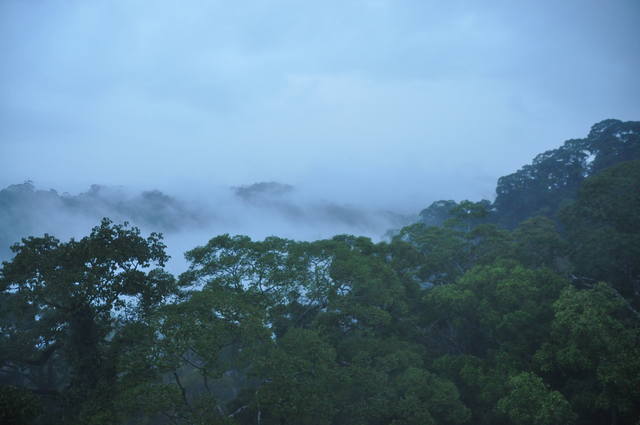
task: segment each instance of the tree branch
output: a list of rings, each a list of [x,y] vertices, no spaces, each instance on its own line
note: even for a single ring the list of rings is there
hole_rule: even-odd
[[[181,391],[182,398],[185,404],[189,409],[189,410],[193,411],[193,410],[187,398],[186,390],[182,384],[178,375],[176,372],[173,372],[174,377],[177,384]]]

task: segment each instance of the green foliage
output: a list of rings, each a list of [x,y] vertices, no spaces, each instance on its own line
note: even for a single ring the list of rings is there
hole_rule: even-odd
[[[31,237],[12,247],[16,255],[11,262],[4,262],[0,279],[0,295],[3,301],[0,319],[0,326],[3,342],[0,361],[3,367],[15,371],[10,378],[15,382],[28,382],[29,387],[59,397],[59,404],[68,406],[65,411],[70,421],[87,416],[88,406],[95,406],[96,411],[109,409],[108,394],[114,378],[112,346],[111,342],[120,325],[130,319],[141,318],[176,290],[174,278],[160,269],[149,270],[152,263],[162,267],[167,259],[160,235],[152,234],[146,239],[140,236],[138,229],[110,223],[106,218],[90,235],[78,241],[61,242],[49,235],[39,238]]]
[[[340,383],[337,369],[335,349],[314,331],[302,329],[290,329],[270,351],[257,362],[253,372],[264,382],[256,392],[254,409],[262,410],[264,424],[285,424],[316,425],[331,424],[336,411],[336,400]]]
[[[452,227],[458,227],[468,232],[475,226],[481,223],[490,214],[491,205],[489,201],[485,200],[478,202],[474,202],[467,200],[463,200],[455,206],[449,211],[451,218],[443,223],[447,226]]]
[[[234,393],[251,383],[240,373],[230,376],[229,371],[241,371],[265,349],[260,347],[269,340],[269,335],[264,325],[265,315],[253,295],[226,289],[208,287],[200,291],[189,293],[184,302],[163,306],[146,323],[127,330],[129,338],[138,337],[137,344],[124,346],[119,359],[121,396],[118,400],[124,418],[139,414],[156,415],[171,418],[173,422],[190,424],[231,423],[227,403],[234,399]]]
[[[640,350],[638,343],[640,336],[640,318],[635,311],[629,310],[628,302],[608,285],[600,283],[587,290],[567,289],[554,304],[555,317],[552,324],[550,341],[544,345],[536,355],[540,370],[551,379],[565,383],[562,388],[576,410],[586,416],[593,415],[621,416],[630,420],[640,414],[636,401],[640,398]]]
[[[7,425],[20,425],[32,423],[35,419],[42,411],[42,407],[38,399],[33,395],[31,391],[25,389],[12,386],[0,386],[0,423]]]
[[[562,218],[566,227],[571,248],[571,257],[580,276],[587,277],[592,282],[601,280],[609,282],[625,296],[633,301],[636,307],[640,306],[640,161],[630,161],[611,168],[587,180],[580,190],[576,201],[563,211]]]
[[[470,410],[472,415],[470,423],[477,424],[494,424],[501,423],[502,419],[498,414],[495,408],[499,399],[506,394],[506,384],[509,372],[501,363],[466,354],[447,354],[434,360],[433,367],[438,375],[450,379],[460,391],[461,400]]]
[[[556,229],[556,224],[551,220],[542,216],[537,216],[520,223],[513,233],[514,247],[513,257],[526,267],[536,268],[543,267],[552,268],[562,272],[567,272],[568,267],[566,258],[568,254],[568,244],[561,236]]]
[[[402,228],[396,239],[407,242],[416,247],[421,255],[419,268],[415,276],[431,285],[437,285],[454,281],[463,274],[470,266],[470,257],[469,246],[464,234],[457,230],[447,227],[428,227],[420,223]]]
[[[426,226],[431,227],[435,227],[442,226],[447,219],[451,218],[451,210],[456,207],[457,203],[452,200],[442,200],[434,202],[428,207],[421,211],[419,215],[420,222]]]
[[[479,202],[473,202],[468,200],[464,200],[458,203],[451,200],[434,202],[427,208],[420,212],[418,221],[428,227],[440,227],[444,225],[451,227],[456,227],[468,231],[473,227],[486,221],[491,212],[491,204],[488,200],[483,200]]]
[[[497,407],[498,411],[509,418],[513,424],[522,425],[545,425],[564,424],[569,425],[575,422],[576,417],[566,399],[559,392],[551,390],[545,385],[541,378],[531,373],[524,372],[512,377],[509,381],[509,394],[498,401]]]
[[[553,218],[564,202],[574,197],[580,185],[585,178],[596,174],[602,170],[615,164],[640,158],[640,122],[623,122],[616,120],[605,120],[593,126],[587,138],[569,140],[561,147],[538,155],[530,165],[526,165],[515,173],[499,178],[496,190],[497,195],[493,205],[496,211],[493,219],[511,229],[529,217],[543,215]]]
[[[501,261],[492,265],[476,267],[467,273],[457,283],[436,287],[425,294],[425,317],[435,341],[439,343],[442,351],[447,353],[470,354],[484,357],[496,351],[506,355],[501,360],[516,365],[527,361],[536,348],[545,339],[552,316],[551,303],[568,283],[547,270],[530,270],[510,261]]]

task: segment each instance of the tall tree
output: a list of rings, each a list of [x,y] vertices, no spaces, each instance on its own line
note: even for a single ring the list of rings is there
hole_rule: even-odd
[[[113,365],[112,342],[121,324],[132,318],[140,318],[176,291],[176,283],[172,276],[161,269],[167,260],[161,235],[153,233],[147,238],[142,237],[139,230],[104,219],[87,237],[63,243],[51,236],[27,238],[12,247],[16,257],[3,264],[0,276],[0,296],[2,300],[0,319],[0,333],[3,347],[0,356],[4,381],[29,388],[38,393],[49,394],[57,398],[57,404],[66,406],[64,420],[71,422],[94,415],[108,407],[109,393],[116,375]]]

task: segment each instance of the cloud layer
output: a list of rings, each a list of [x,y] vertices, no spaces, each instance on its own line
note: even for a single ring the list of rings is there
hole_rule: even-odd
[[[640,86],[637,78],[640,5],[635,1],[565,1],[484,2],[403,0],[298,2],[293,0],[232,2],[212,1],[89,1],[69,0],[39,1],[5,0],[0,5],[0,165],[2,186],[28,179],[64,190],[80,191],[94,183],[163,189],[175,193],[191,187],[196,193],[211,185],[233,186],[259,181],[281,181],[308,188],[319,197],[380,208],[395,205],[417,210],[436,199],[492,197],[496,177],[511,172],[538,152],[554,147],[567,138],[585,136],[590,125],[604,118],[639,119]]]
[[[163,232],[172,259],[169,269],[180,272],[184,270],[183,253],[222,233],[243,234],[259,239],[274,235],[292,239],[312,240],[326,238],[342,233],[364,235],[380,241],[390,229],[397,229],[415,220],[415,216],[384,210],[369,209],[312,198],[314,194],[306,194],[289,185],[273,182],[264,182],[233,188],[209,188],[206,195],[194,200],[175,197],[156,190],[137,192],[127,188],[92,185],[87,191],[75,195],[36,188],[31,182],[13,185],[0,190],[0,260],[7,260],[11,255],[9,247],[25,237],[51,234],[64,241],[72,237],[81,239],[105,216],[117,223],[127,221],[138,227],[146,234],[153,232]]]

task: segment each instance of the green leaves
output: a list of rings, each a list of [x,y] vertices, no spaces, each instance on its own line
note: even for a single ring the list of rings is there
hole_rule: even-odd
[[[28,423],[33,423],[34,419],[42,412],[42,406],[38,399],[28,390],[12,386],[3,386],[0,386],[0,423],[7,425],[22,425]]]
[[[337,408],[336,403],[341,384],[338,374],[338,366],[335,361],[336,353],[333,347],[316,332],[302,329],[290,329],[275,345],[266,356],[262,357],[253,368],[253,372],[264,383],[255,391],[255,409],[264,411],[264,418],[267,423],[305,424],[314,425],[331,424]]]
[[[253,294],[237,292],[229,288],[208,287],[200,291],[189,293],[182,302],[164,306],[150,317],[145,325],[127,329],[138,340],[136,345],[126,344],[125,338],[119,358],[120,384],[123,389],[122,396],[117,402],[125,409],[124,418],[142,411],[147,415],[164,415],[179,423],[231,423],[229,403],[235,400],[238,392],[253,385],[245,372],[267,347],[270,341],[270,333],[265,326],[265,313]]]
[[[565,393],[581,412],[604,410],[625,417],[632,418],[640,412],[634,402],[640,395],[640,349],[637,342],[640,337],[640,328],[638,318],[628,310],[628,303],[608,285],[600,283],[587,290],[567,289],[554,304],[555,316],[552,326],[551,340],[536,353],[536,359],[540,368],[546,375],[555,379],[561,375],[566,383]],[[580,388],[575,388],[576,381],[581,382]]]
[[[446,351],[462,354],[487,355],[489,350],[499,349],[513,356],[513,361],[520,362],[525,361],[546,336],[552,315],[550,304],[568,283],[547,270],[528,270],[514,262],[502,260],[490,266],[477,267],[471,270],[455,283],[434,288],[425,294],[425,319],[430,323],[429,328],[432,335]]]
[[[31,237],[12,247],[15,255],[12,261],[4,263],[0,277],[0,296],[4,302],[0,313],[0,330],[5,348],[1,352],[0,365],[14,371],[13,381],[27,379],[34,390],[56,394],[65,401],[70,420],[79,415],[86,417],[102,412],[109,403],[104,396],[104,386],[109,387],[115,378],[113,366],[112,340],[122,322],[147,315],[177,289],[174,278],[160,269],[148,270],[153,265],[162,266],[167,259],[160,234],[152,234],[146,239],[140,236],[139,230],[104,219],[87,237],[63,243],[49,235],[39,238]]]
[[[149,274],[146,270],[153,264],[162,267],[167,259],[160,235],[153,234],[146,239],[142,238],[138,229],[120,225],[113,225],[107,218],[101,224],[93,229],[90,235],[78,241],[72,240],[64,244],[49,235],[39,238],[31,237],[12,247],[16,254],[13,260],[3,264],[1,284],[4,290],[22,297],[25,302],[35,303],[43,308],[51,308],[63,313],[69,313],[88,305],[99,314],[108,315],[113,310],[125,307],[120,296],[148,297],[147,302],[155,297],[156,304],[164,296],[175,290],[171,276],[155,271],[151,282],[146,280]]]
[[[499,178],[496,190],[496,198],[494,204],[496,221],[509,228],[514,228],[521,222],[532,216],[541,215],[554,218],[564,202],[574,198],[584,179],[616,164],[640,158],[640,122],[623,122],[616,120],[606,120],[594,125],[587,138],[567,140],[561,147],[537,155],[531,164],[523,166],[518,172]]]
[[[588,277],[592,281],[608,281],[636,306],[640,306],[640,161],[630,161],[611,168],[585,181],[574,204],[566,208],[562,214],[563,222],[567,228],[571,248],[570,252],[577,269],[578,277]]]
[[[497,408],[500,413],[509,418],[514,425],[547,425],[564,424],[569,425],[575,422],[576,416],[566,399],[559,392],[551,390],[545,385],[541,378],[531,373],[520,373],[509,380],[509,394],[498,401]]]

